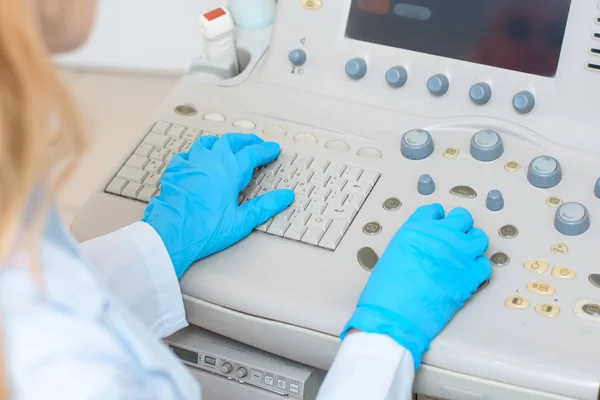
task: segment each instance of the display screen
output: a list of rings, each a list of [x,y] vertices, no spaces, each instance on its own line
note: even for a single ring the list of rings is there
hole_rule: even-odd
[[[538,75],[550,77],[556,74],[570,7],[571,0],[353,0],[346,31],[348,38],[450,58]]]

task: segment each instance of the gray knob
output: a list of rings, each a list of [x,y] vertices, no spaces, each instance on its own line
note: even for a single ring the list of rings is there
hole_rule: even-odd
[[[449,80],[447,76],[442,74],[438,74],[429,78],[427,83],[427,87],[431,94],[435,96],[442,96],[448,92],[449,86]]]
[[[470,152],[475,159],[486,162],[492,161],[498,159],[503,153],[503,143],[499,134],[492,130],[483,130],[474,134],[471,141]]]
[[[595,184],[594,188],[594,192],[596,196],[596,197],[600,198],[600,179],[599,177]]]
[[[567,236],[576,236],[584,233],[590,228],[590,218],[586,207],[581,204],[573,202],[565,203],[556,210],[554,225],[557,231]]]
[[[555,158],[548,156],[540,156],[530,162],[527,176],[530,183],[534,186],[541,188],[550,188],[559,184],[562,178],[562,173],[560,163]]]
[[[483,105],[487,104],[490,100],[492,96],[492,91],[490,85],[484,82],[480,82],[472,86],[469,92],[469,95],[474,104]]]
[[[513,106],[517,112],[524,114],[531,112],[535,106],[535,98],[534,94],[528,91],[522,91],[515,95],[513,99]]]
[[[488,193],[486,201],[486,207],[491,211],[498,211],[504,208],[504,202],[503,197],[501,192],[497,190],[492,190]]]
[[[228,363],[224,363],[221,367],[221,371],[226,374],[232,371],[232,366]]]
[[[365,60],[361,58],[355,58],[348,61],[345,66],[345,71],[349,77],[356,80],[360,79],[366,75],[367,69],[367,65]]]
[[[419,177],[418,184],[418,188],[417,186],[418,192],[422,195],[428,195],[432,194],[435,190],[435,184],[431,176],[429,175],[423,175]]]
[[[238,368],[236,372],[236,376],[241,379],[247,376],[247,370],[245,368],[241,367],[239,368]]]
[[[405,133],[402,138],[401,145],[401,152],[407,159],[414,160],[420,160],[428,157],[434,152],[434,144],[431,135],[427,131],[420,129],[414,129]]]
[[[306,52],[302,49],[295,49],[291,51],[290,52],[288,56],[289,61],[295,66],[302,66],[306,61],[307,57]]]
[[[386,81],[391,87],[398,88],[403,86],[407,83],[408,75],[407,70],[401,66],[396,66],[389,69],[386,73],[385,77]]]

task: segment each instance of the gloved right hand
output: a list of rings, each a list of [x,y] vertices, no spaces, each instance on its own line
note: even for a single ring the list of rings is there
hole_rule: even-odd
[[[443,208],[439,203],[418,208],[395,235],[373,270],[369,280],[360,297],[355,311],[342,333],[342,338],[351,330],[388,335],[413,354],[415,368],[419,367],[423,353],[428,349],[430,343],[483,282],[491,277],[491,266],[489,260],[482,255],[488,248],[488,236],[481,230],[473,227],[473,219],[469,212],[462,208],[456,208],[446,215]]]

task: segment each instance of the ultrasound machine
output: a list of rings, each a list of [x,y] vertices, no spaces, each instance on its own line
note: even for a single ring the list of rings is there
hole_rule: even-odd
[[[277,188],[293,188],[297,197],[289,209],[256,229],[246,240],[193,266],[181,280],[188,321],[199,329],[178,334],[168,342],[183,361],[227,382],[257,390],[249,399],[276,398],[311,399],[319,382],[318,371],[328,370],[340,344],[339,336],[373,267],[393,235],[418,206],[438,202],[446,208],[465,207],[473,214],[476,225],[489,235],[492,276],[432,343],[417,374],[413,392],[441,399],[600,399],[600,217],[600,3],[595,0],[279,0],[271,34],[263,47],[239,40],[240,74],[227,79],[208,79],[195,63],[152,117],[127,153],[75,220],[72,229],[78,240],[91,239],[141,219],[146,203],[159,191],[159,178],[172,154],[186,150],[198,136],[248,131],[281,144],[282,152],[277,160],[255,174],[249,186],[240,194],[240,202]]]

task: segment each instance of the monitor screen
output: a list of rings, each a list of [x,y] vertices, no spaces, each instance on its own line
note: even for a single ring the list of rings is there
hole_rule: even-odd
[[[532,74],[551,77],[556,74],[570,7],[571,0],[352,0],[346,32],[346,37],[357,40],[486,65]]]

